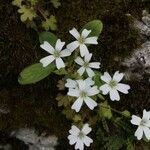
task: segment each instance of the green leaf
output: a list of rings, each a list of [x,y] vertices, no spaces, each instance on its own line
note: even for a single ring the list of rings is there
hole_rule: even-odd
[[[51,15],[48,19],[47,17],[45,21],[42,21],[42,27],[47,31],[51,29],[52,30],[56,30],[57,28],[56,22],[57,23],[55,16]]]
[[[101,78],[101,73],[97,71],[95,71],[95,75],[93,79],[95,83],[95,86],[96,84],[99,88],[102,84],[103,86],[103,81],[102,83],[100,76]]]
[[[14,5],[20,7],[22,3],[23,0],[13,0],[12,3]]]
[[[49,43],[53,46],[55,46],[56,40],[57,42],[57,38],[53,33],[49,32],[43,32],[39,34],[39,40],[42,45],[44,41],[50,42]]]
[[[69,73],[64,69],[66,68],[62,68],[58,70],[55,70],[54,72],[55,74],[60,75],[65,75]]]
[[[21,17],[20,17],[22,22],[24,22],[28,20],[32,21],[34,17],[35,18],[37,16],[35,11],[32,7],[30,8],[27,7],[24,5],[19,8],[21,9],[18,9],[18,12],[22,14]]]
[[[24,85],[26,84],[30,84],[35,83],[43,79],[49,75],[53,70],[54,72],[55,66],[52,64],[51,64],[46,67],[42,67],[44,66],[40,63],[35,63],[37,64],[34,64],[25,68],[20,74],[18,80],[19,83]]]
[[[55,8],[59,8],[57,7],[61,6],[61,4],[59,0],[51,0],[51,2]]]
[[[100,104],[100,106],[99,115],[105,118],[109,119],[113,118],[112,117],[111,107],[107,104],[107,101],[105,101],[105,102]]]
[[[98,37],[102,31],[103,27],[103,25],[101,21],[99,20],[94,20],[90,22],[89,22],[83,27],[81,31],[84,29],[91,30],[91,32],[89,36],[97,36]]]

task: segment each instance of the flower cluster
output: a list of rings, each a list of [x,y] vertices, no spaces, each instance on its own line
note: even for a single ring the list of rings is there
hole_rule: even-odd
[[[100,80],[104,83],[98,87],[93,80],[95,73],[93,69],[100,69],[100,62],[91,62],[92,57],[92,53],[90,53],[88,49],[88,45],[92,44],[96,45],[98,37],[94,36],[92,37],[90,36],[91,30],[83,29],[81,34],[74,28],[68,32],[74,36],[76,40],[67,45],[65,49],[63,49],[65,42],[61,42],[60,38],[57,41],[55,47],[54,47],[45,41],[40,47],[51,54],[43,58],[39,61],[43,64],[43,68],[47,66],[55,60],[56,65],[57,69],[64,68],[65,64],[62,58],[69,56],[74,52],[79,55],[79,51],[81,56],[77,56],[74,60],[74,64],[75,63],[81,66],[77,71],[81,79],[69,79],[65,80],[67,81],[65,85],[68,89],[67,95],[71,97],[75,97],[75,100],[70,108],[74,110],[78,113],[82,109],[82,105],[85,104],[91,111],[98,105],[97,100],[93,98],[100,93],[101,94],[105,95],[109,94],[110,100],[115,101],[119,101],[120,97],[119,92],[124,94],[128,94],[130,86],[119,82],[124,78],[124,74],[117,71],[114,73],[113,77],[107,72],[100,76]],[[92,129],[90,128],[88,123],[82,124],[81,131],[76,125],[72,125],[70,132],[69,130],[70,135],[68,137],[71,145],[75,144],[75,149],[83,150],[85,146],[89,147],[93,140],[86,135],[91,132]],[[141,139],[144,132],[147,139],[150,139],[150,113],[144,110],[142,119],[138,117],[133,115],[132,118],[131,123],[139,126],[135,134],[139,140]]]

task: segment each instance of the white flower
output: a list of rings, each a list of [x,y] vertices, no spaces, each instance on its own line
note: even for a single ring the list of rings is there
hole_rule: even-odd
[[[65,65],[61,57],[66,57],[71,55],[71,52],[70,51],[66,49],[62,50],[62,49],[65,44],[65,42],[61,42],[61,41],[59,38],[56,43],[55,48],[52,47],[48,42],[44,41],[44,43],[39,46],[46,51],[52,55],[50,55],[41,59],[40,61],[43,65],[43,67],[46,67],[47,66],[55,60],[56,61],[56,65],[57,69],[59,69],[65,67]]]
[[[77,84],[78,87],[76,88],[69,88],[69,90],[67,94],[70,96],[77,97],[76,101],[74,103],[71,108],[75,110],[77,112],[79,112],[83,103],[84,101],[88,107],[92,110],[97,106],[97,103],[91,98],[89,97],[92,96],[93,96],[99,93],[99,91],[97,87],[98,86],[95,86],[91,87],[91,82],[90,82],[87,80],[76,80]]]
[[[88,49],[86,45],[86,44],[90,45],[88,44],[94,44],[94,45],[98,44],[97,39],[99,38],[95,36],[93,37],[88,37],[88,36],[91,32],[91,30],[84,29],[81,34],[80,36],[80,34],[74,27],[73,29],[69,31],[71,35],[73,35],[76,39],[77,40],[67,45],[67,49],[68,49],[72,52],[79,47],[80,51],[80,53],[82,57],[89,53]]]
[[[140,117],[133,115],[132,116],[131,122],[133,125],[137,125],[138,127],[135,133],[135,137],[136,136],[138,140],[141,140],[143,136],[143,133],[147,139],[150,140],[150,111],[147,112],[144,108],[143,112],[143,115],[142,120]]]
[[[107,95],[109,92],[110,98],[113,101],[117,100],[115,101],[119,101],[120,99],[119,92],[117,91],[119,91],[125,94],[128,94],[128,90],[130,89],[130,86],[126,84],[119,83],[122,79],[124,75],[123,73],[119,73],[119,71],[116,71],[114,75],[113,74],[113,78],[108,74],[110,73],[105,72],[103,76],[101,76],[101,80],[102,80],[107,83],[103,85],[100,88],[100,89],[104,95]]]
[[[68,79],[67,80],[67,84],[66,82],[65,87],[70,88],[74,88],[72,89],[76,88],[79,88],[78,83],[76,80]],[[92,78],[88,77],[90,78],[88,78],[84,80],[87,84],[89,86],[95,85],[94,84],[94,80],[93,82]]]
[[[95,74],[93,70],[91,68],[99,69],[100,67],[100,63],[98,62],[90,62],[92,55],[91,53],[87,54],[84,56],[84,61],[81,57],[77,57],[75,60],[75,62],[79,65],[83,67],[80,67],[77,71],[80,75],[81,77],[85,71],[86,71],[89,77],[93,77]]]
[[[93,144],[93,140],[89,137],[86,135],[90,133],[92,129],[89,127],[89,124],[84,124],[83,128],[81,130],[74,125],[71,127],[71,130],[69,130],[70,135],[68,136],[69,142],[70,145],[74,145],[75,143],[75,149],[84,150],[84,145],[88,147],[89,147],[92,142]]]

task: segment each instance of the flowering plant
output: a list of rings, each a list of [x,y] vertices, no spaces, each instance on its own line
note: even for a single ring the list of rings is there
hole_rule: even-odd
[[[28,84],[35,83],[43,79],[49,75],[53,73],[62,76],[62,88],[59,81],[58,87],[61,91],[66,87],[68,91],[66,95],[59,94],[56,98],[58,101],[58,106],[63,106],[64,108],[63,112],[67,118],[73,121],[73,125],[69,131],[70,135],[68,137],[70,145],[75,144],[75,149],[83,150],[85,144],[88,148],[93,141],[88,135],[93,129],[89,126],[93,126],[102,118],[103,124],[105,121],[105,119],[109,119],[113,118],[114,120],[112,112],[113,111],[129,119],[131,114],[126,110],[123,112],[113,109],[108,103],[107,99],[102,95],[109,95],[111,101],[119,101],[121,96],[120,97],[119,92],[124,94],[128,94],[131,86],[119,82],[124,78],[124,74],[117,71],[114,74],[112,78],[108,72],[104,72],[104,75],[99,71],[100,67],[100,62],[91,62],[92,54],[88,47],[91,45],[98,45],[98,37],[102,30],[103,26],[101,20],[95,20],[86,24],[79,32],[74,28],[68,32],[77,40],[70,43],[64,48],[65,44],[52,33],[46,32],[41,33],[39,38],[41,43],[40,47],[51,55],[49,55],[41,59],[39,63],[34,64],[26,68],[20,73],[19,80],[19,84]],[[142,119],[133,115],[132,118],[131,123],[139,126],[135,134],[138,139],[141,139],[143,135],[143,131],[148,141],[150,138],[150,113],[144,110]],[[107,127],[106,123],[105,125],[106,129]],[[86,107],[83,105],[86,104]]]

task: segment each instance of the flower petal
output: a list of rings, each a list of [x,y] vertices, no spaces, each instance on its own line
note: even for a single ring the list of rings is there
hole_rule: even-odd
[[[86,71],[89,77],[93,77],[95,75],[94,71],[90,68],[86,68]]]
[[[86,45],[85,44],[81,44],[80,47],[80,54],[82,57],[86,55],[87,54],[89,54],[89,52]]]
[[[89,53],[85,55],[84,60],[85,62],[89,62],[91,60],[92,54],[93,53]]]
[[[92,88],[88,89],[87,93],[89,97],[90,96],[93,96],[99,93],[99,91],[97,87],[98,86],[93,86]]]
[[[71,42],[71,43],[67,45],[67,49],[71,51],[72,52],[79,47],[79,42],[77,41],[73,41],[75,42]]]
[[[65,44],[65,42],[61,42],[61,40],[59,39],[56,41],[55,50],[60,51],[61,51],[63,47]]]
[[[110,98],[112,101],[116,101],[114,100],[119,101],[120,99],[120,97],[118,91],[114,89],[111,89],[110,92]]]
[[[79,128],[78,128],[74,125],[72,125],[71,129],[69,131],[70,134],[76,136],[78,135],[80,131]]]
[[[83,38],[87,38],[87,37],[91,32],[91,30],[84,29],[81,34],[81,35]]]
[[[88,77],[88,78],[83,81],[85,81],[87,86],[91,86],[94,85],[95,82],[91,79],[93,78]]]
[[[86,135],[90,133],[92,130],[90,126],[89,128],[89,124],[84,124],[83,129],[82,127],[82,132]]]
[[[143,113],[143,118],[141,119],[148,120],[150,119],[150,111],[146,111],[144,108]]]
[[[105,75],[101,76],[101,80],[102,80],[107,83],[109,83],[111,80],[112,79],[108,72],[104,72],[104,74]]]
[[[145,136],[149,141],[150,139],[150,129],[148,127],[144,126],[143,129]]]
[[[75,61],[77,64],[82,66],[83,64],[84,66],[84,62],[82,58],[81,57],[77,57],[75,60]]]
[[[57,69],[64,68],[65,66],[65,65],[62,59],[60,58],[56,58],[56,65]]]
[[[67,79],[67,84],[66,82],[65,87],[72,88],[76,88],[77,86],[77,82],[71,79]]]
[[[116,71],[114,75],[113,76],[113,80],[118,81],[116,82],[120,82],[122,79],[124,75],[123,73],[119,73],[119,71]]]
[[[78,85],[80,90],[85,90],[86,86],[86,82],[82,80],[77,80]]]
[[[139,126],[136,131],[134,135],[136,136],[138,140],[141,140],[143,136],[143,131],[142,127]]]
[[[97,41],[98,37],[88,37],[90,38],[86,38],[84,43],[87,44],[92,44],[97,45],[99,43]]]
[[[51,54],[54,54],[54,49],[47,41],[43,41],[45,42],[39,46],[46,51]]]
[[[75,149],[84,150],[84,144],[79,138],[77,142],[76,141]]]
[[[49,65],[49,64],[55,60],[54,56],[52,55],[45,57],[40,60],[40,63],[44,64],[43,65],[43,67],[45,67]]]
[[[92,68],[99,69],[100,67],[100,63],[98,62],[92,62],[94,63],[89,63],[89,67]]]
[[[76,30],[78,29],[74,28],[68,32],[78,40],[80,37],[80,33]]]
[[[71,54],[70,50],[66,49],[62,50],[60,53],[60,57],[66,57],[71,55]]]
[[[84,101],[88,107],[92,110],[97,106],[97,104],[94,100],[89,97],[86,97],[84,100]]]
[[[130,88],[130,86],[126,84],[118,83],[116,87],[117,90],[125,94],[126,94],[130,93],[128,91]]]
[[[107,95],[111,89],[109,85],[107,84],[103,84],[105,85],[100,86],[100,90],[101,90],[103,95]]]
[[[77,71],[78,72],[81,77],[85,71],[85,68],[84,67],[80,67]]]
[[[77,136],[71,135],[68,136],[69,142],[69,144],[72,145],[76,143],[77,141]]]
[[[69,88],[69,90],[67,94],[68,95],[74,97],[79,97],[79,90],[75,89],[73,89]]]
[[[87,136],[85,136],[83,140],[84,143],[88,148],[92,142],[93,144],[93,140]]]
[[[79,97],[73,104],[71,108],[72,109],[73,109],[77,112],[79,112],[81,108],[81,107],[83,104],[83,99]]]
[[[131,123],[134,125],[140,125],[141,121],[141,118],[137,116],[133,115],[132,116]]]

